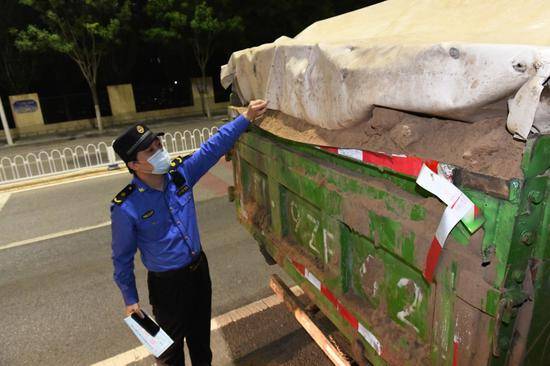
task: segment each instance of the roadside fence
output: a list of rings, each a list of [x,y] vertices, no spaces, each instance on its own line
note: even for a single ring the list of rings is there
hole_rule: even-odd
[[[116,155],[111,145],[104,142],[100,142],[96,144],[78,145],[71,148],[67,147],[23,155],[16,155],[12,157],[0,157],[0,185],[78,171],[83,169],[104,167],[109,168],[115,168],[122,162]],[[206,127],[201,129],[178,131],[171,133],[167,133],[161,138],[165,147],[170,154],[190,154],[198,149],[200,145],[217,132],[216,126],[210,128]]]

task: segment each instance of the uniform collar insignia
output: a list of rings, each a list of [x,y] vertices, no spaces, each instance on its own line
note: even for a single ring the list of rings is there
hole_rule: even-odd
[[[137,175],[135,175],[132,181],[137,187],[137,189],[140,193],[144,192],[149,189],[151,188],[148,186],[137,177]]]

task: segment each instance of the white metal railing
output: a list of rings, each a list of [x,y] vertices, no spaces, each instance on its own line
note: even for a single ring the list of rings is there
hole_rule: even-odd
[[[37,153],[29,153],[25,155],[16,155],[12,157],[0,157],[0,184],[10,183],[81,170],[86,168],[90,168],[115,166],[122,162],[116,155],[111,145],[99,141],[99,144],[78,145],[72,148],[55,149],[48,151],[41,151]],[[161,138],[165,147],[170,154],[188,154],[198,149],[203,142],[217,132],[216,126],[210,128],[206,127],[201,129],[178,131],[171,133],[167,133]]]

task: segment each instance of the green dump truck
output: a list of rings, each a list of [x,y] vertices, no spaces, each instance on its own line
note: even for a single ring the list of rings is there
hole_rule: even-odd
[[[314,24],[292,39],[283,37],[273,43],[233,53],[221,74],[222,84],[233,86],[235,107],[257,98],[267,99],[270,111],[240,138],[231,156],[236,180],[232,192],[240,221],[254,235],[262,251],[285,270],[352,345],[354,359],[361,364],[396,365],[550,365],[550,111],[547,85],[550,75],[550,33],[538,31],[550,25],[550,10],[537,1],[390,1]],[[230,107],[230,115],[239,111]]]
[[[295,281],[349,340],[363,343],[365,358],[375,365],[517,365],[522,359],[528,365],[550,365],[550,287],[549,200],[550,136],[541,136],[528,141],[521,165],[523,178],[507,180],[471,173],[456,166],[453,170],[454,183],[482,210],[484,225],[472,233],[463,222],[454,227],[439,258],[433,279],[430,283],[424,276],[427,258],[444,206],[416,184],[413,172],[419,161],[403,164],[404,158],[376,153],[372,163],[360,161],[313,146],[285,140],[255,127],[240,139],[232,156],[235,175],[234,195],[239,219],[253,235],[262,247]]]

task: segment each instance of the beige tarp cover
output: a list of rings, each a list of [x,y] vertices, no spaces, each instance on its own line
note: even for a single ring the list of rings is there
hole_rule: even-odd
[[[550,74],[550,2],[541,0],[390,0],[366,8],[314,23],[294,38],[282,37],[271,43],[233,53],[227,65],[222,67],[221,77],[223,86],[231,85],[244,103],[257,97],[269,100],[269,107],[323,128],[333,130],[346,128],[368,120],[375,105],[451,119],[474,122],[488,117],[505,116],[509,130],[520,138],[526,138],[533,125],[541,132],[548,132],[550,111],[544,86]]]

